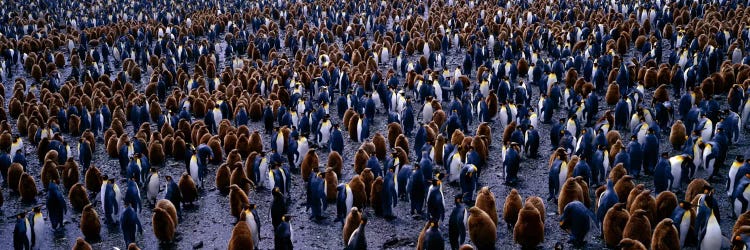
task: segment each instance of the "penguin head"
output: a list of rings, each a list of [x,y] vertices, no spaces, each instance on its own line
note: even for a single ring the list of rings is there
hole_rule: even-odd
[[[283,222],[289,222],[293,216],[288,214],[282,215],[282,218],[281,218]]]

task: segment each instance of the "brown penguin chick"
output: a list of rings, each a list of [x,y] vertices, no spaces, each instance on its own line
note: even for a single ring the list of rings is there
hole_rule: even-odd
[[[161,142],[159,141],[155,141],[149,144],[148,155],[149,164],[152,166],[160,166],[166,162],[166,158],[164,148]],[[220,156],[220,153],[216,154]]]
[[[348,243],[351,236],[355,230],[359,227],[361,220],[361,215],[358,208],[356,207],[352,207],[350,211],[346,217],[344,225],[342,230],[343,240],[344,246]]]
[[[494,224],[492,225],[497,225],[498,216],[496,206],[495,197],[493,193],[489,188],[490,187],[485,186],[480,189],[477,194],[475,205],[477,207],[484,211],[487,214]]]
[[[461,245],[459,249],[460,250],[474,250],[474,247],[472,245],[468,244],[463,244],[465,245]]]
[[[77,183],[71,187],[68,193],[68,198],[72,207],[74,211],[81,211],[86,205],[90,204],[90,200],[89,200],[86,188],[81,183]]]
[[[252,153],[250,152],[254,152],[255,151],[251,151],[251,144],[246,134],[240,134],[239,138],[237,142],[236,149],[240,154],[242,157],[246,157]]]
[[[623,232],[624,228],[630,217],[630,213],[626,209],[624,203],[617,203],[607,211],[604,218],[602,222],[602,232],[603,238],[607,247],[611,248],[615,248],[623,238]]]
[[[618,197],[620,202],[626,203],[627,202],[627,198],[630,192],[635,186],[634,182],[632,181],[633,177],[629,175],[624,176],[618,180],[614,187],[616,193]]]
[[[630,211],[635,211],[630,209],[636,197],[641,193],[646,190],[645,185],[643,184],[637,184],[628,194],[626,204],[626,208]]]
[[[365,150],[363,149],[358,149],[355,155],[354,162],[353,166],[355,174],[359,174],[363,171],[366,166],[368,159],[369,161],[369,156]]]
[[[532,249],[544,241],[544,222],[541,213],[531,201],[527,201],[522,209],[521,208],[518,214],[517,221],[513,230],[514,241],[520,245],[525,249]]]
[[[62,178],[65,189],[65,192],[68,192],[71,187],[79,182],[79,178],[80,174],[79,167],[75,160],[72,158],[68,158],[65,163],[62,170]]]
[[[621,240],[617,246],[621,250],[647,250],[647,249],[644,244],[637,240],[634,240],[629,238],[625,238]]]
[[[249,204],[249,199],[245,192],[238,186],[238,185],[234,184],[229,187],[230,191],[229,190],[230,211],[231,215],[239,220],[240,215],[243,210],[245,206]]]
[[[651,240],[652,230],[651,225],[647,217],[647,211],[640,209],[634,211],[631,215],[627,222],[623,231],[623,238],[628,238],[639,241],[644,245],[651,245]]]
[[[348,184],[352,191],[353,199],[353,207],[356,207],[360,209],[363,209],[367,200],[365,189],[365,184],[359,175],[354,175]]]
[[[157,207],[153,211],[152,219],[153,231],[156,238],[161,242],[171,242],[174,240],[176,228],[176,225],[167,211],[161,208]]]
[[[704,193],[705,188],[709,188],[712,186],[704,179],[700,178],[696,178],[691,181],[688,186],[685,192],[685,200],[689,201],[693,201],[694,198],[699,194]]]
[[[469,216],[467,222],[467,227],[471,241],[475,244],[478,249],[494,249],[495,243],[497,238],[496,233],[496,224],[484,210],[476,206],[469,208]]]
[[[378,132],[373,137],[372,142],[375,146],[375,153],[377,158],[382,161],[386,159],[387,151],[386,143],[385,138],[383,135]]]
[[[100,238],[101,221],[95,209],[90,203],[83,208],[81,218],[80,225],[80,229],[85,238],[89,240],[95,241]]]
[[[14,164],[11,164],[7,171],[7,176],[8,188],[9,186],[12,191],[18,192],[18,184],[21,176],[24,172],[23,166],[21,164],[17,163],[12,163]]]
[[[81,118],[75,114],[71,114],[68,118],[68,130],[72,136],[78,136],[80,135],[82,131],[80,129]]]
[[[676,195],[670,191],[661,191],[656,198],[656,214],[655,221],[660,221],[666,218],[670,218],[673,211],[678,205],[678,201]]]
[[[510,142],[510,138],[512,133],[516,130],[517,125],[518,124],[514,121],[509,124],[509,125],[505,127],[503,134],[503,144],[508,143]]]
[[[9,151],[12,143],[12,137],[10,133],[6,131],[1,134],[0,135],[0,149],[7,151]]]
[[[739,215],[732,229],[733,234],[736,234],[741,227],[746,226],[750,226],[750,211],[747,211],[740,215]]]
[[[651,221],[655,221],[656,213],[656,201],[652,195],[650,190],[644,190],[635,198],[633,202],[629,208],[631,214],[634,214],[636,210],[640,209],[646,211],[646,217]]]
[[[41,180],[44,189],[48,188],[50,182],[55,181],[59,181],[60,179],[60,174],[58,170],[57,164],[52,160],[46,160],[45,163],[42,168],[41,173]]]
[[[611,82],[613,83],[610,83],[607,89],[605,96],[605,100],[608,105],[612,106],[616,104],[617,104],[620,99],[620,94],[619,85],[615,82]]]
[[[253,152],[261,153],[263,150],[263,143],[262,138],[260,134],[256,129],[249,137],[249,149],[248,153]]]
[[[249,193],[250,189],[253,184],[251,180],[247,177],[244,170],[240,167],[236,167],[232,172],[230,178],[230,186],[232,185],[236,185],[244,191],[245,193]]]
[[[365,168],[360,175],[361,180],[364,182],[365,187],[364,189],[366,194],[367,200],[366,200],[368,203],[371,197],[371,193],[372,185],[375,179],[374,175],[370,168]]]
[[[558,214],[562,214],[562,212],[567,204],[574,201],[579,201],[583,202],[583,194],[580,185],[576,182],[574,178],[568,178],[560,191],[558,202]]]
[[[477,128],[476,135],[485,140],[485,145],[491,145],[492,139],[492,132],[491,128],[489,124],[485,122],[479,124]],[[485,137],[480,137],[483,136]]]
[[[531,202],[538,211],[541,217],[542,224],[543,223],[544,223],[546,219],[546,210],[545,205],[541,197],[537,196],[530,196],[524,201],[527,202]]]
[[[670,134],[669,139],[670,144],[673,146],[673,150],[681,150],[686,142],[687,140],[686,128],[682,121],[678,120],[672,125]]]
[[[27,173],[23,173],[18,181],[18,192],[21,196],[21,201],[26,202],[30,202],[35,201],[37,193],[36,184],[33,177]]]
[[[442,110],[437,110],[433,112],[433,117],[432,122],[434,122],[438,127],[442,127],[443,126],[447,119],[447,114]],[[490,113],[491,113],[493,107],[491,106],[489,107]]]
[[[612,162],[616,155],[612,155],[611,153],[612,153],[611,149],[616,146],[620,147],[620,150],[624,149],[624,146],[621,141],[622,138],[618,130],[609,130],[605,136],[610,149],[610,157]],[[617,141],[620,141],[620,144],[618,145]]]
[[[226,194],[229,190],[231,173],[227,164],[223,164],[217,169],[216,173],[215,182],[216,188],[221,192],[219,193]]]
[[[407,137],[403,134],[402,134],[398,136],[395,143],[395,146],[400,147],[408,154],[406,155],[410,155],[410,148],[409,143]]]
[[[382,176],[378,176],[372,183],[369,193],[369,204],[373,209],[375,214],[379,216],[382,215],[382,201],[383,199],[382,194],[384,181]]]
[[[513,230],[519,218],[519,212],[522,208],[524,206],[522,202],[522,198],[516,189],[512,189],[506,198],[504,203],[503,210],[503,219],[507,225],[509,231]]]
[[[231,152],[232,150],[236,150],[237,145],[238,141],[238,138],[235,132],[231,131],[229,131],[223,138],[223,148],[224,152]]]
[[[669,218],[665,218],[657,224],[654,230],[651,242],[651,250],[665,250],[680,249],[680,243],[679,234],[676,228],[673,224],[673,220]]]
[[[127,250],[141,250],[137,245],[136,243],[130,243],[128,246]]]
[[[403,130],[400,124],[395,122],[393,122],[387,125],[387,137],[390,148],[391,148],[395,147],[396,140],[398,136],[403,134]]]
[[[236,164],[234,163],[238,163],[242,164],[242,158],[238,151],[236,149],[232,149],[227,155],[226,161],[225,164],[228,164],[226,165],[231,168]]]
[[[373,155],[376,153],[375,150],[375,145],[368,139],[360,145],[360,148],[364,150],[369,154],[367,155]]]
[[[451,134],[451,144],[456,145],[461,145],[465,137],[464,133],[461,130],[457,129]]]
[[[336,173],[332,168],[328,167],[325,172],[324,179],[324,184],[326,192],[325,191],[327,201],[330,202],[335,202],[337,198],[338,177]]]
[[[178,182],[178,187],[183,199],[183,203],[192,204],[197,198],[198,194],[198,190],[195,183],[193,179],[187,172],[184,172]]]
[[[626,175],[627,175],[627,171],[624,167],[622,163],[618,163],[615,167],[610,170],[610,173],[608,177],[611,180],[616,184],[620,179]]]
[[[310,175],[312,174],[313,170],[318,168],[319,166],[319,158],[316,152],[315,147],[311,147],[307,153],[304,156],[303,160],[300,165],[300,169],[301,175],[304,181],[307,182],[310,180]]]
[[[443,150],[446,142],[445,141],[445,137],[441,134],[439,134],[433,146],[433,152],[434,163],[437,165],[442,165],[444,164],[443,159]]]
[[[328,160],[326,164],[326,168],[330,168],[336,175],[338,179],[342,176],[341,174],[343,166],[343,160],[340,154],[336,151],[331,151],[328,156]]]
[[[166,199],[161,199],[156,203],[155,208],[160,208],[167,212],[172,221],[175,226],[176,227],[179,223],[179,222],[176,209],[173,203],[170,201]]]
[[[583,202],[586,207],[591,207],[592,204],[588,185],[582,176],[576,176],[575,179],[577,183],[581,188],[581,192],[583,199],[582,203]]]
[[[91,165],[86,172],[84,181],[85,183],[85,188],[88,190],[92,190],[93,192],[97,192],[97,190],[100,190],[102,183],[102,174],[100,170],[95,166]]]
[[[660,85],[655,91],[653,96],[652,103],[656,103],[665,102],[669,101],[669,94],[667,89],[667,85]]]
[[[75,245],[72,248],[72,250],[92,250],[92,246],[82,238],[81,237],[77,237]]]
[[[343,125],[345,130],[348,131],[348,129],[350,122],[352,118],[356,113],[356,111],[352,108],[348,108],[344,113],[344,115],[342,119],[342,125]]]
[[[106,147],[106,151],[109,157],[118,157],[119,155],[119,150],[117,146],[118,142],[118,138],[115,136],[111,136],[107,141]]]
[[[174,138],[174,142],[172,148],[173,155],[175,159],[176,160],[181,161],[179,160],[183,160],[187,157],[185,154],[187,149],[187,145],[183,138],[180,136],[178,136]]]
[[[237,250],[254,249],[254,243],[252,237],[252,232],[249,227],[249,223],[242,221],[238,221],[235,225],[232,231],[232,234],[229,241],[228,246],[228,250]]]

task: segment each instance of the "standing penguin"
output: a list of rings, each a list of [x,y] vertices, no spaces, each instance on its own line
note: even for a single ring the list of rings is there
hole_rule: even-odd
[[[432,181],[432,183],[429,188],[427,196],[427,206],[429,218],[430,219],[438,222],[444,220],[445,206],[444,197],[442,187],[442,181],[440,180],[442,177],[442,173],[438,173]]]
[[[285,196],[280,190],[279,188],[274,188],[272,192],[273,198],[270,208],[271,212],[270,211],[271,217],[272,225],[274,229],[278,228],[284,220],[285,216],[288,211],[288,205],[286,201]]]
[[[522,198],[516,189],[512,189],[506,198],[504,203],[503,210],[503,218],[507,226],[509,231],[513,231],[517,222],[519,218],[519,213],[522,208]]]
[[[256,210],[257,206],[254,204],[250,204],[246,206],[241,217],[247,223],[251,233],[254,247],[255,250],[259,249],[260,237],[260,229],[261,225],[260,222],[260,218],[257,214]]]
[[[105,214],[105,222],[108,224],[116,223],[117,215],[119,212],[119,206],[114,188],[114,184],[107,180],[105,175],[102,185],[101,197],[100,201],[102,202],[103,210]]]
[[[671,216],[673,223],[677,229],[679,234],[679,240],[680,246],[687,246],[689,238],[691,241],[696,238],[695,233],[695,223],[696,215],[691,203],[686,201],[681,201],[678,207],[675,208]]]
[[[255,246],[252,238],[253,236],[251,230],[248,225],[245,221],[238,221],[233,228],[231,236],[227,248],[230,250],[254,249],[258,246]]]
[[[531,201],[527,201],[522,209],[518,213],[518,218],[513,231],[514,241],[520,245],[524,249],[534,249],[544,241],[544,223],[541,218],[542,214]]]
[[[294,248],[292,243],[293,241],[293,233],[290,222],[292,216],[284,215],[280,217],[280,221],[277,227],[275,227],[274,236],[274,249],[279,250],[293,250]]]
[[[16,217],[16,222],[13,233],[13,241],[14,249],[19,250],[26,250],[31,249],[32,243],[35,235],[28,219],[25,212],[21,212]]]
[[[468,213],[467,209],[463,204],[463,199],[461,194],[457,194],[454,199],[455,206],[451,213],[449,220],[449,240],[451,245],[451,249],[457,249],[465,242],[466,234],[466,226],[468,218]]]
[[[591,222],[594,218],[590,210],[589,211],[581,201],[574,201],[567,204],[564,209],[560,217],[560,227],[569,233],[569,241],[576,247],[582,247],[586,242],[586,237],[591,228]]]
[[[645,245],[651,245],[651,225],[647,216],[647,211],[640,209],[636,209],[630,216],[623,230],[622,238],[629,238],[640,242]]]
[[[353,231],[347,243],[346,250],[367,250],[367,243],[365,229],[368,220],[367,217],[362,217],[360,221],[359,226],[356,230]]]
[[[385,175],[383,186],[382,197],[382,209],[383,217],[389,220],[395,219],[397,217],[394,215],[393,208],[398,204],[397,180],[397,176],[395,172],[395,168],[391,166],[388,170]]]
[[[165,199],[168,200],[175,206],[178,217],[181,221],[182,216],[182,212],[181,208],[182,198],[178,185],[173,179],[171,176],[166,176],[165,179],[167,183],[166,184],[166,190]]]
[[[422,210],[424,206],[425,198],[425,192],[427,189],[423,174],[420,170],[419,165],[415,164],[412,170],[411,175],[408,180],[406,187],[406,190],[409,195],[409,199],[411,207],[410,210],[410,214],[413,216],[421,216],[423,211]]]
[[[123,233],[124,239],[126,244],[135,243],[136,232],[139,232],[142,236],[143,230],[141,223],[135,210],[131,206],[131,204],[126,202],[125,204],[125,208],[122,213],[120,217],[120,226]]]
[[[150,168],[150,173],[147,177],[145,183],[147,186],[147,198],[151,203],[155,205],[156,203],[157,195],[161,186],[158,173],[156,168]]]
[[[504,168],[505,184],[511,186],[516,185],[519,180],[518,179],[517,175],[520,169],[520,165],[521,159],[519,152],[520,150],[519,145],[515,142],[511,142],[511,147],[507,149],[503,162]]]
[[[469,215],[467,221],[467,225],[471,241],[476,245],[477,249],[494,249],[495,243],[497,238],[496,233],[496,224],[490,217],[490,216],[481,209],[475,206],[469,209]]]
[[[32,249],[42,249],[42,244],[40,244],[46,240],[45,233],[46,235],[47,226],[45,225],[44,218],[41,211],[41,207],[36,207],[32,209],[33,218],[32,221],[32,226],[33,230],[32,235]]]
[[[495,226],[498,222],[497,210],[496,207],[495,196],[489,188],[485,186],[478,192],[476,201],[474,206],[483,210],[492,220]]]
[[[666,218],[659,222],[656,227],[655,227],[651,241],[651,250],[663,250],[680,249],[679,234],[671,219]]]
[[[700,249],[719,249],[722,247],[724,239],[719,223],[712,208],[709,216],[708,221],[704,229],[699,231],[698,237],[700,244]]]
[[[429,250],[441,250],[445,249],[445,244],[444,239],[440,231],[438,222],[433,220],[429,221],[425,231],[423,231],[424,235],[423,236],[422,244],[422,249]]]
[[[96,211],[92,205],[88,203],[83,209],[81,217],[80,225],[80,229],[85,238],[90,240],[88,241],[97,240],[100,238],[101,222],[99,217]]]
[[[58,181],[50,182],[48,189],[47,206],[48,214],[50,222],[52,229],[56,230],[62,229],[63,225],[63,218],[67,211],[67,204],[61,191],[58,184]]]
[[[602,223],[602,235],[607,247],[613,248],[617,246],[623,237],[623,232],[624,228],[630,217],[629,211],[625,209],[625,203],[617,203],[608,210],[604,219]]]
[[[477,173],[478,169],[475,165],[471,164],[465,164],[461,171],[460,185],[461,189],[461,194],[465,202],[469,203],[473,201],[473,196],[477,189],[477,180],[478,182]]]

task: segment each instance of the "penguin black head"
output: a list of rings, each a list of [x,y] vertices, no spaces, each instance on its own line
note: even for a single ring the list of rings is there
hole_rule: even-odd
[[[637,140],[637,136],[635,135],[631,135],[630,139],[632,140],[630,141],[636,141]]]
[[[463,197],[463,195],[461,194],[456,194],[454,197],[455,204],[459,204],[462,203]]]
[[[667,152],[663,152],[661,155],[662,158],[667,159],[669,157]]]
[[[744,161],[744,157],[741,155],[736,155],[736,156],[735,160],[739,162],[743,162]]]
[[[692,207],[692,203],[688,201],[680,201],[679,206],[684,209],[686,209],[686,210],[691,208]]]
[[[282,216],[282,221],[287,222],[289,222],[293,216],[286,214]]]
[[[170,176],[165,176],[165,178],[168,182],[172,180],[172,177]]]
[[[41,211],[41,206],[37,206],[33,208],[32,211],[32,212],[36,213],[40,213]]]

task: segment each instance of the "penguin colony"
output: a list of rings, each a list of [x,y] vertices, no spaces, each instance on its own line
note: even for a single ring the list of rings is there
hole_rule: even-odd
[[[117,0],[92,3],[66,0],[10,3],[0,10],[0,124],[0,211],[11,216],[3,226],[14,249],[66,248],[81,249],[103,248],[212,247],[235,249],[394,248],[412,245],[419,249],[463,249],[597,247],[632,249],[743,249],[750,245],[750,163],[745,136],[750,117],[750,28],[745,25],[750,9],[738,1],[498,1],[338,1],[164,1],[133,2]]]

